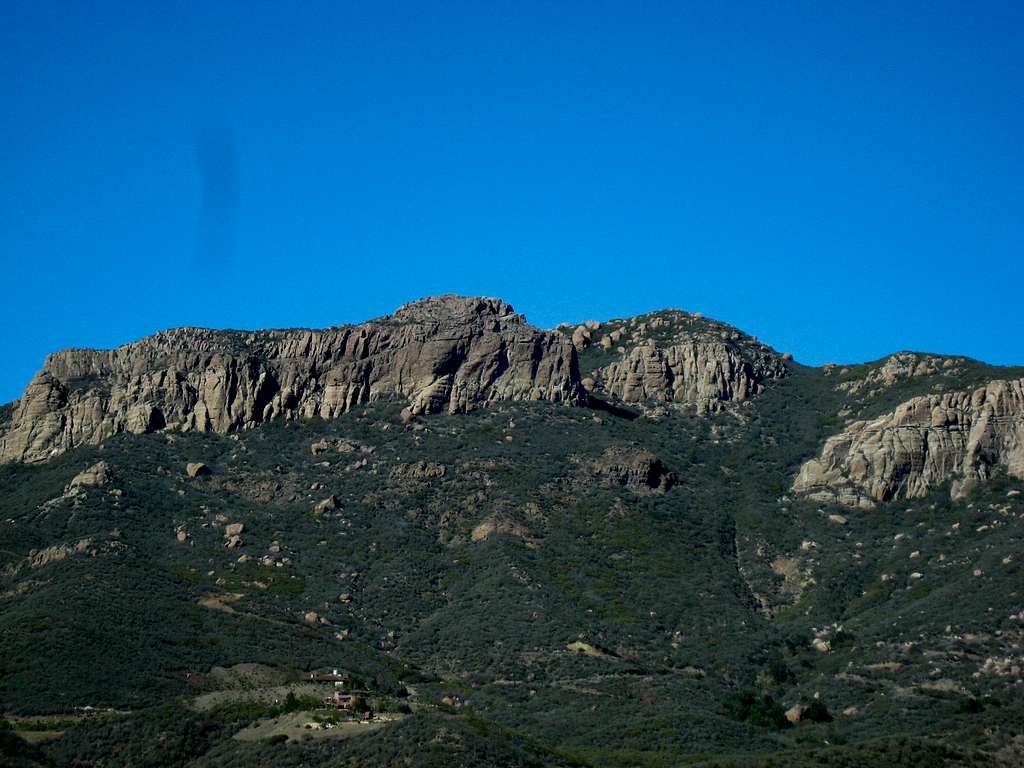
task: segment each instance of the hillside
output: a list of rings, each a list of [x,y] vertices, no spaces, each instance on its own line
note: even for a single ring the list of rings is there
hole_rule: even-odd
[[[1024,530],[1024,373],[966,359],[904,352],[866,365],[806,367],[727,324],[676,310],[543,332],[500,300],[442,297],[408,305],[389,318],[323,331],[172,331],[111,351],[78,350],[53,354],[20,400],[0,414],[0,706],[6,717],[0,739],[5,758],[23,765],[494,765],[657,766],[688,765],[1019,765],[1024,758],[1024,573],[1020,563]],[[324,706],[336,690],[356,697],[358,712]]]

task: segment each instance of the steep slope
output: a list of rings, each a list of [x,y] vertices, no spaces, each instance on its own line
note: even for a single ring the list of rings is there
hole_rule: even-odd
[[[501,300],[443,296],[404,305],[394,315],[360,325],[317,330],[226,332],[187,328],[169,331],[110,351],[70,350],[51,355],[14,409],[10,423],[0,430],[0,461],[40,461],[79,445],[97,444],[117,433],[143,433],[165,428],[223,433],[252,427],[279,416],[334,418],[355,406],[393,397],[408,402],[411,414],[466,411],[485,403],[502,400],[542,400],[571,403],[583,401],[574,349],[562,335],[539,331]]]

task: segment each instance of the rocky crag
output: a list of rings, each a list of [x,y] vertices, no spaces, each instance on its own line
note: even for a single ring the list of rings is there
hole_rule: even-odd
[[[1012,476],[1024,479],[1024,379],[992,381],[975,390],[915,397],[901,404],[895,410],[870,421],[860,420],[849,424],[845,430],[827,440],[819,456],[802,465],[793,490],[810,494],[813,498],[868,508],[880,501],[923,497],[934,486],[951,480],[951,494],[958,499],[1000,469]]]
[[[40,461],[82,444],[97,444],[118,433],[142,433],[162,429],[226,432],[251,428],[276,417],[335,417],[358,405],[389,398],[406,401],[411,414],[467,411],[489,402],[504,400],[542,400],[572,404],[584,401],[574,348],[563,335],[534,328],[508,304],[497,299],[444,296],[407,304],[388,317],[358,325],[316,330],[237,332],[186,328],[169,331],[108,351],[73,349],[51,355],[19,400],[0,440],[0,461]]]
[[[602,395],[624,403],[641,404],[675,404],[702,414],[720,412],[732,404],[748,401],[763,390],[768,381],[782,377],[786,374],[785,358],[766,345],[728,325],[707,319],[697,313],[666,310],[647,316],[599,324],[584,324],[572,330],[573,344],[581,350],[591,347],[602,359],[585,380],[589,388]]]

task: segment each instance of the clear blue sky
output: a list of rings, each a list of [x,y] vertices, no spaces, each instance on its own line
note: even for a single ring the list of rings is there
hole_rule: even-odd
[[[809,363],[866,360],[903,348],[966,354],[997,363],[1024,363],[1024,192],[1024,3],[778,3],[99,3],[7,3],[0,29],[0,261],[2,269],[0,402],[16,398],[49,351],[72,346],[113,346],[170,326],[253,327],[330,325],[385,314],[404,301],[439,292],[501,295],[539,325],[681,307],[726,320]]]

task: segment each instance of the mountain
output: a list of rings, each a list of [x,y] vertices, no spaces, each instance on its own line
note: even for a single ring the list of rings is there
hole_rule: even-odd
[[[412,303],[377,321],[320,330],[226,331],[174,329],[110,351],[72,350],[52,354],[19,400],[0,411],[0,753],[22,765],[811,765],[1019,765],[1024,757],[1024,570],[1024,372],[958,357],[902,352],[869,364],[809,368],[725,323],[678,310],[541,331],[499,299],[443,296]]]

